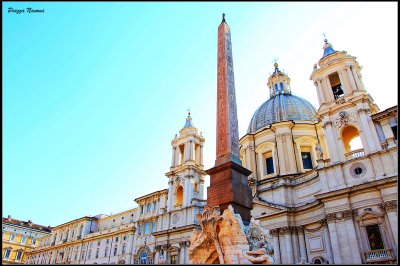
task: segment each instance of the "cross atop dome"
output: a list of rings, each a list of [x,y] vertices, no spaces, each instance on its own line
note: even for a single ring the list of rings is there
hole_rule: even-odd
[[[325,33],[323,33],[324,39],[324,43],[323,50],[324,48],[324,53],[322,58],[323,58],[329,55],[337,52],[338,51],[334,50],[332,44],[328,42],[327,38],[326,37]]]

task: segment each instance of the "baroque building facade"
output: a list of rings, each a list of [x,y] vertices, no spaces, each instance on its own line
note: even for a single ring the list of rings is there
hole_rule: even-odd
[[[27,256],[32,249],[39,246],[41,238],[50,235],[51,229],[48,225],[48,227],[32,223],[32,221],[23,221],[14,219],[9,214],[7,218],[2,217],[2,264],[23,264],[26,262]]]
[[[325,40],[323,57],[315,64],[310,78],[315,85],[319,102],[318,111],[306,100],[291,93],[290,78],[275,65],[275,71],[268,79],[270,98],[256,110],[252,118],[246,135],[240,139],[241,149],[241,159],[245,167],[252,171],[249,181],[253,194],[254,207],[252,211],[252,217],[260,221],[272,238],[275,263],[292,264],[298,262],[340,264],[382,263],[393,263],[397,261],[398,242],[397,219],[397,105],[381,112],[368,93],[362,81],[361,68],[355,58],[344,51],[335,51],[330,43]]]
[[[189,239],[194,228],[200,228],[195,214],[201,213],[205,205],[204,190],[204,178],[206,174],[203,169],[203,147],[205,139],[192,124],[192,119],[189,113],[184,126],[171,142],[172,148],[172,155],[171,166],[166,175],[168,179],[168,188],[145,195],[135,199],[138,207],[121,212],[110,216],[102,214],[94,216],[86,216],[51,228],[51,234],[42,237],[40,245],[33,250],[27,253],[27,263],[32,264],[156,264],[160,263],[183,264],[189,263],[188,249],[189,245]]]
[[[316,87],[319,103],[317,111],[307,100],[293,94],[288,75],[280,70],[277,63],[267,82],[270,98],[256,110],[250,122],[247,133],[239,140],[240,146],[239,155],[243,166],[252,172],[248,179],[252,194],[252,206],[251,215],[265,230],[271,241],[275,263],[279,264],[310,263],[348,264],[387,263],[397,263],[398,240],[397,221],[397,106],[381,111],[373,101],[362,81],[361,68],[355,58],[344,51],[335,51],[330,43],[325,40],[323,57],[315,64],[310,78]],[[51,235],[42,237],[40,246],[29,253],[28,264],[162,264],[189,264],[189,241],[194,229],[200,229],[196,214],[202,214],[205,207],[204,184],[203,148],[205,139],[192,124],[190,112],[184,126],[171,142],[172,150],[171,166],[167,174],[168,188],[135,198],[138,207],[113,215],[86,216],[52,228]]]

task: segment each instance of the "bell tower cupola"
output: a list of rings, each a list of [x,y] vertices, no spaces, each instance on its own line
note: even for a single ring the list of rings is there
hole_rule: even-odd
[[[349,55],[346,51],[336,51],[331,44],[325,37],[322,58],[314,65],[312,73],[310,77],[316,87],[319,103],[317,114],[322,121],[327,143],[330,153],[330,162],[333,163],[346,161],[358,156],[365,156],[371,153],[381,150],[380,144],[371,115],[379,112],[379,108],[374,102],[372,98],[367,92],[363,83],[361,73],[361,67],[354,56]]]
[[[192,199],[204,200],[204,177],[206,174],[203,169],[203,147],[205,140],[201,132],[199,133],[197,128],[193,124],[190,110],[183,127],[171,142],[172,150],[172,157],[170,171],[165,174],[169,179],[168,205],[167,210],[170,211],[191,206],[193,203]]]

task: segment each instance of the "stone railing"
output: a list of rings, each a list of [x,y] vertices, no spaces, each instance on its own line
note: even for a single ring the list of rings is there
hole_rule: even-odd
[[[380,262],[390,260],[394,260],[393,252],[392,249],[381,249],[377,250],[373,250],[365,252],[365,256],[366,260],[367,263],[374,262]]]
[[[355,150],[347,153],[345,155],[346,160],[348,160],[364,156],[365,154],[363,149],[357,149],[359,150]]]

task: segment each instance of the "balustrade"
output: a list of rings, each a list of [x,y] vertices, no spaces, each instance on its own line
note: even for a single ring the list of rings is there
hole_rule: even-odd
[[[345,154],[346,160],[348,160],[364,156],[365,154],[363,149],[356,149],[358,150],[354,150],[349,152]]]
[[[373,250],[365,252],[366,263],[367,262],[378,262],[382,261],[393,260],[394,258],[392,249],[381,249],[377,250]]]

